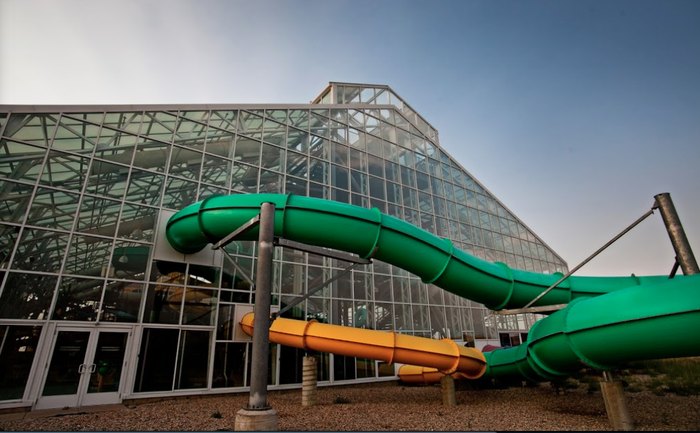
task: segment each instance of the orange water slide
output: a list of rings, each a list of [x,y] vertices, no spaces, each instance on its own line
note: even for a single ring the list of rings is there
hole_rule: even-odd
[[[270,326],[269,337],[270,342],[303,349],[378,360],[390,363],[410,364],[403,367],[420,366],[435,369],[434,373],[440,375],[449,374],[462,378],[477,379],[486,372],[486,363],[483,353],[477,349],[461,346],[449,339],[438,340],[413,336],[392,332],[348,327],[323,323],[282,318],[276,318]],[[424,373],[419,367],[415,372],[420,372],[420,379],[410,367],[400,379],[409,382],[425,382]],[[242,330],[249,335],[253,334],[254,313],[247,313],[240,322]]]

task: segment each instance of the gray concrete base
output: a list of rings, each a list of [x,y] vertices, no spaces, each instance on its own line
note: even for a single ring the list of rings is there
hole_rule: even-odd
[[[237,412],[235,422],[234,431],[279,431],[278,420],[278,416],[277,411],[271,408],[264,410],[256,410],[242,409]]]

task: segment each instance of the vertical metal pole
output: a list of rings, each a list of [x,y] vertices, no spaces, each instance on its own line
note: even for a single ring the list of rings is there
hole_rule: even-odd
[[[254,330],[252,341],[252,356],[250,392],[248,409],[255,410],[264,410],[269,409],[267,398],[267,386],[269,355],[269,339],[272,265],[273,253],[275,204],[271,203],[263,203],[261,207],[258,246],[258,253],[255,283]]]
[[[655,199],[675,251],[677,260],[684,274],[688,275],[700,273],[700,269],[691,248],[669,193],[656,194]]]

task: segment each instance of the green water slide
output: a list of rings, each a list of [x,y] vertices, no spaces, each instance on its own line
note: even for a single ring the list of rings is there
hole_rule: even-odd
[[[246,194],[212,197],[191,205],[172,216],[167,224],[166,237],[177,251],[187,254],[194,253],[226,236],[258,214],[263,202],[275,203],[275,235],[298,242],[350,252],[365,258],[371,257],[404,269],[418,276],[426,283],[433,284],[457,295],[481,303],[494,310],[522,307],[561,278],[561,274],[542,274],[513,269],[503,263],[487,262],[458,249],[451,242],[401,220],[372,209],[310,197],[278,194]],[[545,380],[570,374],[585,366],[607,370],[628,361],[700,355],[700,275],[669,277],[665,276],[588,277],[571,276],[536,302],[534,306],[569,304],[562,309],[539,321],[532,327],[524,344],[485,353],[490,377],[523,377],[533,380]],[[240,240],[257,240],[257,229],[245,233]]]

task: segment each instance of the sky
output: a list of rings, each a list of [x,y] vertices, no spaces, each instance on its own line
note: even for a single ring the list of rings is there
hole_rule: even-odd
[[[0,0],[0,104],[281,103],[308,103],[331,81],[388,84],[439,131],[440,145],[573,268],[652,207],[656,193],[670,193],[696,257],[700,257],[700,1],[540,0],[350,0],[167,1],[153,0]],[[577,275],[669,274],[675,255],[658,211],[578,271]]]

